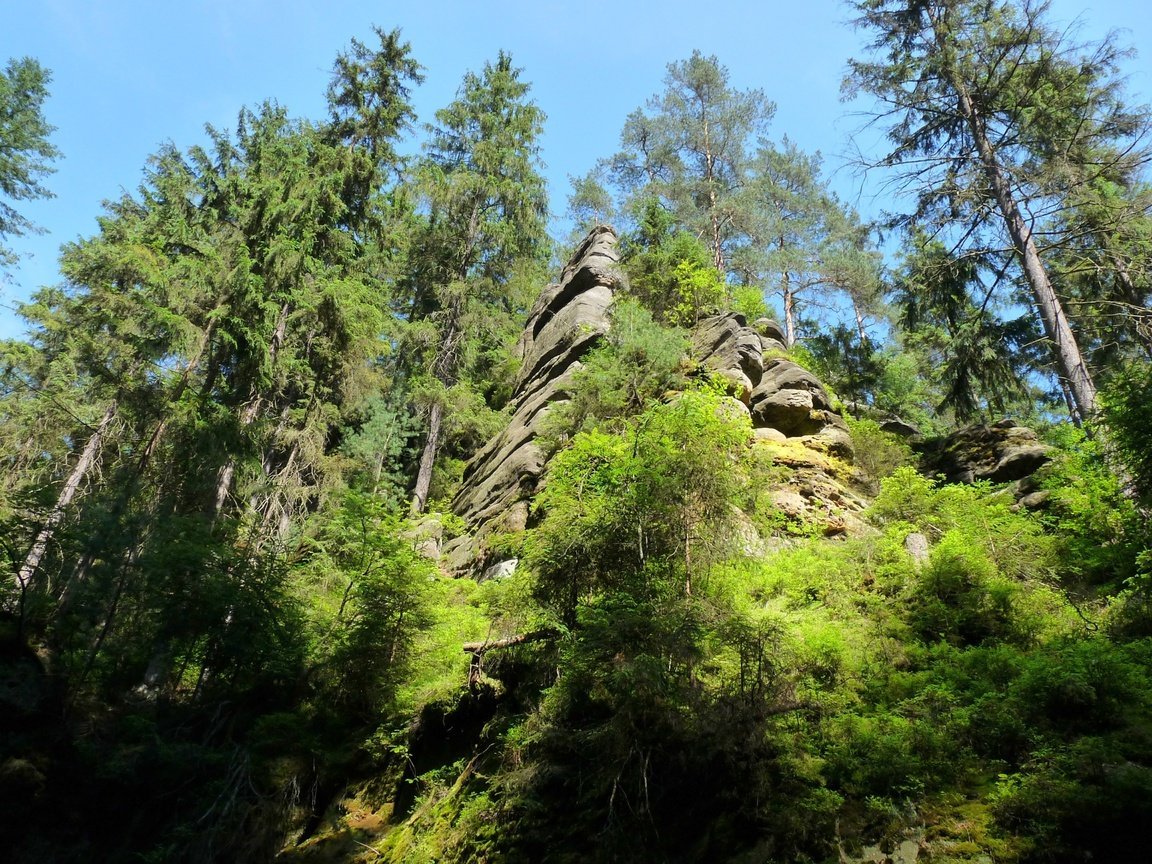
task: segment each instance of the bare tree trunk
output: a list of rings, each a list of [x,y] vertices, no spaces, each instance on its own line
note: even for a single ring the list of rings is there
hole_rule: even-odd
[[[724,258],[720,215],[715,187],[715,156],[711,150],[710,127],[705,117],[703,122],[706,174],[705,179],[708,187],[709,207],[709,212],[712,234],[711,242],[714,266],[722,274],[726,273],[726,263]]]
[[[860,344],[863,347],[867,346],[869,342],[866,330],[864,316],[861,310],[861,306],[854,295],[850,295]]]
[[[440,443],[440,434],[443,410],[442,404],[437,401],[432,404],[429,415],[429,429],[425,445],[421,457],[411,507],[411,514],[416,515],[422,513],[426,505],[430,486],[433,467]]]
[[[116,414],[118,403],[114,400],[107,408],[102,419],[88,439],[77,462],[61,490],[56,502],[43,526],[37,535],[17,575],[21,590],[25,590],[38,569],[57,528],[63,519],[67,509],[96,459],[102,446],[105,434]]]
[[[1083,420],[1091,419],[1097,411],[1097,391],[1060,301],[1053,288],[1041,258],[1030,227],[1024,218],[1012,190],[1010,178],[1006,174],[988,133],[985,119],[976,105],[966,84],[953,68],[947,72],[951,86],[957,97],[959,110],[971,133],[986,177],[1014,248],[1019,257],[1047,338],[1055,355],[1060,375],[1066,383],[1074,404],[1069,405],[1071,413]],[[942,23],[934,14],[932,18],[937,44],[942,52],[949,49],[943,42]]]
[[[1010,182],[999,162],[986,130],[983,119],[962,82],[954,80],[953,85],[957,92],[961,111],[971,131],[986,175],[1014,247],[1020,259],[1048,340],[1052,346],[1061,376],[1066,382],[1074,404],[1070,408],[1083,420],[1091,419],[1097,412],[1097,391],[1060,301],[1053,288],[1034,240],[1031,229],[1021,213],[1012,191]]]
[[[446,388],[453,386],[457,380],[460,358],[460,348],[463,337],[460,324],[463,313],[463,299],[454,296],[446,307],[447,315],[439,350],[432,363],[432,375]],[[421,458],[411,504],[411,514],[416,515],[423,512],[427,502],[434,464],[441,444],[443,412],[443,402],[435,401],[430,407],[428,432]],[[461,282],[466,278],[466,270],[463,265],[458,276]]]
[[[785,324],[785,348],[791,349],[796,343],[795,323],[795,294],[792,290],[788,274],[784,272],[782,287]]]

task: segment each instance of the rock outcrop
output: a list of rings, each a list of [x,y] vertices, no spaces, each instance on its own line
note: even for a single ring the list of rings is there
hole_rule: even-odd
[[[768,319],[759,320],[750,328],[742,316],[734,312],[703,319],[694,329],[692,339],[693,358],[706,368],[719,374],[730,383],[732,394],[748,407],[755,428],[776,430],[786,438],[810,439],[816,450],[851,458],[851,446],[846,424],[821,382],[813,374],[779,355],[785,351],[778,325]]]
[[[593,230],[573,255],[559,282],[546,288],[534,306],[516,350],[521,364],[508,426],[469,461],[451,510],[465,521],[465,533],[440,545],[433,530],[421,535],[422,547],[439,550],[444,566],[454,574],[496,579],[514,570],[515,560],[489,550],[495,535],[520,532],[528,526],[531,500],[545,469],[546,454],[538,441],[550,410],[567,401],[582,359],[610,328],[608,310],[624,277],[618,266],[615,231],[603,225]],[[852,489],[852,446],[848,428],[826,389],[814,375],[787,359],[779,325],[765,318],[750,326],[742,315],[731,313],[704,318],[692,332],[690,362],[727,380],[733,409],[750,415],[755,432],[753,445],[782,469],[781,480],[766,492],[787,524],[834,535],[865,530],[856,515],[866,504]]]
[[[776,323],[762,318],[750,327],[740,314],[728,313],[701,320],[692,333],[693,360],[728,381],[732,395],[747,407],[754,429],[754,445],[787,470],[785,478],[768,493],[780,514],[794,526],[822,526],[825,534],[858,533],[866,529],[856,516],[867,503],[850,489],[852,445],[848,427],[825,387],[813,374],[781,356],[785,351],[782,332]]]
[[[507,427],[468,462],[460,491],[452,503],[452,511],[464,520],[468,533],[443,545],[447,568],[458,573],[482,573],[492,562],[485,560],[485,539],[494,532],[515,532],[526,528],[530,501],[545,467],[545,453],[536,441],[550,408],[569,399],[574,374],[581,367],[580,360],[609,328],[608,309],[624,278],[618,267],[617,236],[611,227],[599,226],[586,237],[563,272],[559,282],[546,288],[535,304],[515,352],[522,365],[515,385],[511,416]]]
[[[966,427],[946,437],[923,442],[920,446],[922,472],[929,476],[942,475],[947,483],[970,483],[985,480],[995,483],[1018,481],[1031,475],[1049,460],[1051,448],[1039,441],[1033,429],[1017,425],[1009,418],[990,425],[979,424]]]

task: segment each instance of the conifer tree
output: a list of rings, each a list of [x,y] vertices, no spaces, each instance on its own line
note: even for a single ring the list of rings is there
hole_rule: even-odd
[[[649,99],[645,107],[629,115],[621,134],[622,151],[600,165],[599,169],[625,197],[625,209],[635,212],[650,198],[657,198],[673,214],[680,226],[702,240],[710,251],[713,266],[722,273],[728,273],[734,253],[746,238],[748,202],[745,193],[753,160],[752,143],[764,137],[776,107],[761,90],[738,91],[730,86],[728,71],[715,56],[706,57],[696,50],[689,59],[668,64],[664,92]]]
[[[508,334],[510,322],[523,311],[523,301],[512,292],[518,268],[546,259],[548,244],[545,228],[546,188],[540,172],[539,143],[545,113],[526,97],[531,86],[522,80],[509,55],[503,52],[479,74],[467,73],[455,101],[438,111],[418,174],[418,184],[427,215],[413,251],[410,320],[424,322],[432,328],[421,337],[426,345],[423,373],[419,375],[427,404],[426,432],[412,502],[413,512],[424,510],[431,485],[433,468],[444,439],[445,408],[451,392],[474,365],[483,343],[499,341],[496,333]]]
[[[367,116],[354,123],[349,109],[333,110],[333,126],[296,120],[272,102],[241,113],[234,135],[209,128],[210,145],[182,153],[170,145],[153,159],[139,192],[109,203],[98,234],[66,246],[62,260],[67,288],[44,290],[24,310],[34,329],[31,350],[11,353],[0,410],[23,425],[10,433],[26,452],[52,453],[53,461],[22,459],[27,474],[5,498],[22,510],[28,538],[15,586],[23,596],[31,586],[57,604],[57,629],[87,675],[129,620],[136,622],[135,644],[155,645],[157,682],[178,652],[208,672],[239,657],[237,620],[275,606],[261,591],[281,591],[276,547],[339,483],[345,458],[333,452],[334,431],[378,382],[374,361],[382,352],[391,295],[384,280],[398,268],[397,222],[406,218],[402,200],[391,194],[400,171],[394,143],[411,120],[407,87],[419,74],[396,35],[380,33],[382,60],[355,43],[370,76],[362,82]],[[178,597],[196,597],[198,613],[193,619],[167,613]],[[332,92],[353,73],[338,64]],[[169,559],[173,545],[181,550],[177,566]]]
[[[590,175],[575,181],[571,210],[580,219],[609,214],[604,180],[617,192],[619,210],[635,224],[630,254],[662,253],[653,246],[681,231],[703,244],[722,287],[734,282],[780,295],[788,343],[796,342],[798,307],[801,296],[815,304],[822,293],[830,310],[837,303],[831,298],[846,295],[855,313],[858,333],[865,339],[864,314],[877,303],[879,262],[871,250],[867,228],[829,190],[820,173],[820,155],[805,153],[786,139],[777,147],[766,137],[775,107],[762,90],[740,90],[731,86],[729,72],[717,59],[695,52],[688,60],[669,64],[663,92],[629,115],[621,135],[622,151],[598,164]],[[653,232],[654,206],[665,212],[670,223],[665,230]],[[691,256],[676,255],[672,267]],[[651,271],[651,261],[643,261],[640,267]]]
[[[1069,205],[1070,196],[1121,161],[1139,157],[1137,143],[1147,116],[1127,108],[1120,99],[1117,66],[1120,53],[1109,39],[1096,46],[1075,46],[1047,23],[1048,4],[1039,0],[859,0],[857,26],[871,31],[873,59],[852,61],[845,92],[877,97],[892,149],[874,165],[899,168],[904,186],[917,202],[911,219],[945,235],[956,252],[994,256],[1006,248],[1027,289],[1074,417],[1089,418],[1096,412],[1096,383],[1052,278],[1042,227]],[[1099,155],[1114,154],[1100,163]]]
[[[51,197],[51,192],[39,182],[43,176],[54,171],[50,163],[61,154],[48,140],[53,128],[44,118],[42,110],[51,76],[36,60],[26,57],[20,60],[10,59],[0,77],[0,241],[37,229],[8,202]],[[11,265],[16,257],[12,251],[0,243],[0,265]]]

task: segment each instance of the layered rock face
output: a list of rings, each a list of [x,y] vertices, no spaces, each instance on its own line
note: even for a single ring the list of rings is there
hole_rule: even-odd
[[[777,464],[789,469],[784,479],[769,490],[771,500],[782,516],[798,525],[822,525],[826,534],[858,533],[867,530],[857,516],[867,503],[851,490],[852,445],[848,427],[821,382],[813,374],[779,355],[784,353],[783,333],[775,322],[762,318],[750,326],[740,314],[728,313],[701,320],[692,333],[693,359],[730,382],[731,394],[743,404],[750,415],[755,434],[754,446],[762,449]]]
[[[447,567],[456,573],[483,573],[485,540],[491,533],[523,531],[527,523],[529,504],[545,466],[544,452],[536,442],[549,409],[569,399],[573,377],[581,366],[580,360],[609,329],[608,309],[624,278],[618,266],[617,237],[612,227],[599,226],[586,237],[563,272],[559,282],[546,288],[535,304],[515,351],[522,367],[516,382],[511,420],[503,432],[482,448],[470,461],[451,509],[465,521],[468,534],[447,543],[444,550]]]
[[[465,521],[466,534],[448,542],[442,549],[442,563],[453,573],[484,578],[508,574],[514,566],[487,551],[493,534],[520,532],[527,527],[531,500],[546,467],[544,451],[537,442],[550,409],[568,400],[582,358],[610,328],[609,310],[615,291],[623,285],[614,230],[603,225],[593,230],[573,255],[559,282],[546,288],[534,306],[516,351],[521,363],[509,425],[470,460],[451,509]],[[817,377],[783,357],[783,335],[775,322],[762,318],[750,326],[740,314],[727,313],[702,320],[692,331],[690,362],[727,380],[735,409],[749,413],[755,432],[754,444],[787,470],[785,479],[768,492],[784,518],[808,525],[823,525],[827,534],[850,533],[862,524],[854,517],[866,504],[850,490],[852,448],[847,426]]]
[[[730,382],[733,395],[748,407],[755,428],[775,429],[786,438],[823,438],[814,449],[851,458],[851,447],[846,425],[821,382],[811,373],[789,360],[774,355],[785,351],[778,325],[767,319],[761,319],[750,327],[740,314],[728,313],[703,319],[692,333],[693,355],[698,361]]]

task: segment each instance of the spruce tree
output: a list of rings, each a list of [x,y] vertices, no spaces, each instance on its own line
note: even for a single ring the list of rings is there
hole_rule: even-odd
[[[410,321],[422,322],[423,330],[414,331],[425,350],[413,350],[422,366],[414,374],[426,397],[426,431],[412,501],[413,512],[421,512],[427,503],[434,467],[444,439],[446,408],[454,395],[467,399],[468,381],[487,349],[511,335],[525,302],[514,294],[517,271],[547,259],[548,241],[545,228],[546,190],[542,175],[538,141],[543,129],[544,112],[526,97],[531,86],[522,80],[509,55],[503,52],[479,74],[467,73],[455,101],[437,113],[416,182],[427,213],[412,254]]]
[[[32,223],[15,209],[10,202],[51,197],[52,193],[40,183],[41,178],[55,170],[50,163],[61,154],[48,138],[55,127],[48,124],[43,115],[43,104],[47,97],[51,75],[34,59],[26,57],[18,60],[10,59],[0,77],[0,241],[36,230]],[[16,261],[15,253],[0,242],[0,266],[10,265]]]

